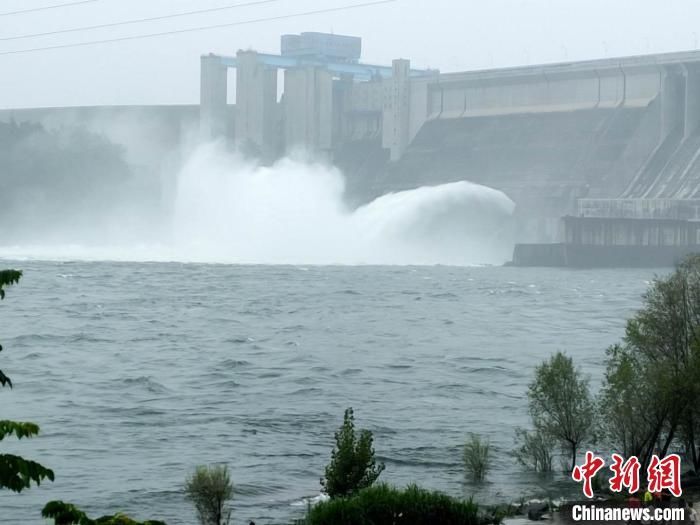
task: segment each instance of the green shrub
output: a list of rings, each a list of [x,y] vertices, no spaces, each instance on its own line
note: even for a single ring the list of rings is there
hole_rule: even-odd
[[[484,480],[489,469],[490,465],[490,445],[488,441],[475,434],[471,434],[469,440],[465,443],[463,457],[466,471],[472,478],[476,482],[480,482]]]
[[[554,449],[555,445],[549,437],[537,430],[530,432],[523,429],[516,429],[516,440],[520,445],[514,454],[519,463],[528,468],[537,472],[547,473],[552,471],[552,465],[553,455],[551,451]]]
[[[201,525],[221,525],[230,521],[230,509],[225,508],[227,503],[233,498],[233,487],[227,466],[221,465],[217,466],[199,466],[191,476],[186,480],[185,489],[186,498],[194,504]]]
[[[325,468],[325,477],[321,479],[321,484],[325,492],[332,498],[350,495],[357,491],[371,486],[385,469],[384,464],[376,464],[373,446],[373,434],[368,430],[361,430],[358,437],[354,425],[354,414],[352,408],[348,408],[345,412],[343,424],[335,434],[336,446],[333,450],[330,464]]]
[[[354,496],[334,499],[320,503],[311,509],[305,520],[305,525],[459,525],[482,525],[486,520],[480,516],[478,505],[471,501],[461,501],[440,493],[425,490],[413,485],[403,490],[390,487],[383,484],[358,491]]]

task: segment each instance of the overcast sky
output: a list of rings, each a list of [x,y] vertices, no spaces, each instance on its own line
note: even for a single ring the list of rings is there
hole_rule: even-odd
[[[363,62],[388,64],[392,58],[410,58],[414,66],[451,71],[694,49],[699,45],[700,0],[398,0],[392,3],[329,14],[314,15],[162,37],[19,54],[1,54],[9,51],[113,38],[268,17],[365,2],[369,0],[279,0],[260,5],[146,23],[16,40],[2,40],[16,36],[250,2],[246,0],[96,0],[75,6],[0,17],[0,108],[117,104],[164,104],[197,103],[199,94],[199,55],[210,52],[233,55],[240,47],[278,53],[280,34],[316,31],[355,35],[363,37]],[[0,0],[0,13],[63,3],[70,0]]]

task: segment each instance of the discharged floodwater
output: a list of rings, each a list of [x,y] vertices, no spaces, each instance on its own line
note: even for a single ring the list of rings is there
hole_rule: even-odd
[[[230,466],[236,487],[234,522],[286,523],[304,511],[302,499],[319,495],[319,481],[345,407],[354,406],[358,426],[373,429],[377,454],[388,466],[380,479],[399,485],[415,482],[459,496],[477,490],[464,483],[460,449],[469,431],[490,437],[496,461],[487,485],[478,491],[477,499],[510,500],[538,490],[538,481],[523,473],[510,455],[516,426],[528,426],[525,393],[535,365],[555,351],[566,350],[599,384],[605,348],[622,337],[625,318],[641,305],[641,295],[656,272],[652,270],[579,270],[431,267],[314,267],[3,261],[0,267],[21,267],[26,275],[0,305],[0,366],[13,380],[16,388],[0,392],[0,418],[35,421],[43,428],[39,439],[2,442],[3,451],[21,453],[56,470],[56,481],[18,495],[0,492],[0,522],[11,524],[43,523],[38,514],[45,501],[60,499],[81,505],[95,515],[125,510],[136,518],[164,519],[171,525],[195,523],[193,511],[182,495],[184,477],[198,464],[225,462]]]

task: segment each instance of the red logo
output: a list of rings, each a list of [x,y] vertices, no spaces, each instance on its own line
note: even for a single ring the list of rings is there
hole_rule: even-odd
[[[586,460],[583,466],[576,466],[572,473],[572,477],[575,481],[584,483],[583,492],[586,497],[593,498],[592,479],[605,465],[605,461],[601,458],[595,456],[592,452],[588,451],[586,454]]]
[[[611,492],[622,492],[622,488],[627,488],[630,495],[636,493],[640,487],[640,481],[639,477],[641,466],[639,461],[635,456],[625,462],[623,457],[617,454],[612,454],[613,462],[610,468],[614,474],[609,483]]]
[[[680,455],[672,454],[661,460],[657,455],[653,455],[647,471],[648,492],[659,493],[667,489],[674,497],[680,497],[682,493],[680,481],[681,462]],[[629,494],[633,494],[640,490],[640,476],[641,464],[638,458],[634,456],[625,461],[623,457],[617,454],[612,454],[612,462],[610,469],[613,474],[609,481],[610,491],[619,493],[626,489]],[[584,464],[574,468],[572,475],[574,481],[583,483],[583,492],[586,497],[593,499],[592,480],[595,476],[605,465],[605,460],[594,455],[591,451],[586,451]]]
[[[658,456],[654,455],[648,468],[649,491],[653,493],[661,492],[666,489],[674,496],[679,497],[683,494],[680,484],[680,457],[676,454],[672,454],[661,460]]]

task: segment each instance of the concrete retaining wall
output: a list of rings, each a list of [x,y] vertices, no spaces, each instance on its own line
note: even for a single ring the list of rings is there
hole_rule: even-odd
[[[609,218],[633,218],[691,220],[700,220],[700,199],[579,199],[577,205],[579,216],[584,217]]]
[[[564,241],[569,245],[622,246],[628,247],[635,246],[664,246],[673,247],[694,246],[700,243],[700,222],[670,219],[644,219],[564,217]]]
[[[474,73],[441,75],[437,81],[429,86],[427,105],[429,109],[427,119],[443,119],[539,112],[573,111],[585,109],[625,107],[645,107],[661,92],[663,68],[648,66],[625,71],[621,66],[600,71],[596,69],[578,71],[548,72],[546,68],[511,77],[489,77]]]

